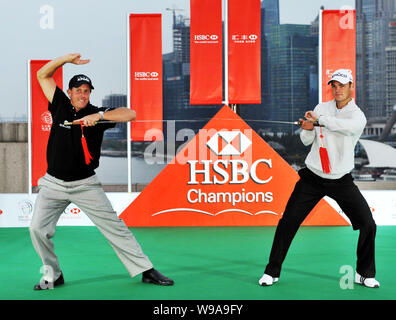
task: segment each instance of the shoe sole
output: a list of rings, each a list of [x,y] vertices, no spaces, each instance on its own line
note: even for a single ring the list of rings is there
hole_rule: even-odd
[[[148,283],[164,286],[171,286],[175,283],[159,283],[154,281],[150,279],[142,279],[143,284],[144,283]]]
[[[368,288],[378,288],[381,286],[377,285],[373,286],[373,287],[365,285],[364,283],[359,282],[355,281],[355,283]]]
[[[274,280],[272,284],[270,284],[264,283],[258,285],[262,286],[271,286],[279,281],[277,280],[279,279],[275,280]]]
[[[262,286],[266,286],[264,287],[268,286],[272,286],[273,284],[272,284],[263,283],[259,285]]]
[[[57,287],[64,285],[64,283],[62,283],[54,285],[51,289],[50,287],[45,288],[39,287],[41,286],[37,287],[36,286],[32,289],[36,291],[48,290],[52,290],[56,288]]]

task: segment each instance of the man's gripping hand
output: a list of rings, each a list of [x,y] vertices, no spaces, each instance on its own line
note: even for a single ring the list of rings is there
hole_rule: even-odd
[[[74,120],[73,123],[83,123],[83,126],[95,126],[98,121],[100,120],[100,116],[98,113],[94,113],[86,116],[80,119]]]
[[[309,131],[313,130],[314,127],[313,122],[306,120],[300,118],[299,121],[302,129],[307,130],[311,130]]]
[[[304,116],[305,116],[306,120],[308,121],[315,122],[317,119],[318,118],[315,112],[313,111],[307,111]]]

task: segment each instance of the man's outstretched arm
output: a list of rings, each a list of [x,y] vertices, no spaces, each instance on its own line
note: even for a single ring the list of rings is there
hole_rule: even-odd
[[[53,76],[57,69],[67,63],[71,63],[79,65],[88,63],[91,60],[87,59],[81,59],[81,54],[76,53],[74,54],[67,54],[61,57],[59,57],[45,64],[42,68],[38,70],[37,74],[37,78],[40,85],[42,89],[44,94],[49,102],[52,103],[53,97],[55,92],[56,86],[55,79],[54,81]]]
[[[103,120],[107,120],[119,122],[127,122],[135,120],[136,116],[136,112],[135,111],[125,107],[121,107],[110,111],[105,112],[103,115]],[[74,120],[73,123],[78,123],[82,121],[84,126],[95,126],[97,121],[101,120],[100,115],[97,113],[94,114],[91,114],[84,117],[80,119]]]

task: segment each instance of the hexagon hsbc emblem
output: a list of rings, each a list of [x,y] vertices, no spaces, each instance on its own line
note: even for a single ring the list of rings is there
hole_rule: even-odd
[[[207,124],[203,129],[183,147],[175,157],[121,214],[120,218],[129,226],[245,226],[276,225],[281,217],[289,197],[299,177],[295,170],[232,110],[228,106],[224,106]],[[303,224],[316,225],[350,225],[326,200],[322,199],[309,215]]]
[[[207,145],[216,155],[227,156],[233,156],[240,155],[245,152],[247,148],[251,145],[251,141],[241,132],[237,131],[219,131],[208,141]]]
[[[64,214],[78,214],[82,211],[79,208],[75,207],[70,207],[72,208],[67,207],[64,211]]]
[[[81,213],[79,212],[82,211],[78,208],[72,208],[71,210],[70,208],[70,213],[75,214]]]

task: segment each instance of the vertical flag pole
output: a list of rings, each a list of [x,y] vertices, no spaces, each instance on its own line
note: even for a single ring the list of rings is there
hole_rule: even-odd
[[[291,116],[289,119],[289,121],[293,121],[294,117],[294,66],[293,61],[294,63],[293,46],[293,35],[291,35],[290,37],[290,41],[291,49],[290,47],[291,64],[290,62],[291,70],[291,112]],[[293,128],[291,125],[291,133],[293,133]]]
[[[227,105],[229,104],[228,87],[228,0],[222,0],[224,19],[224,41],[223,39],[224,47],[224,100],[224,104]]]
[[[32,145],[31,128],[32,124],[31,115],[31,106],[32,108],[31,101],[31,60],[28,60],[27,64],[28,70],[28,84],[27,88],[28,90],[27,94],[28,100],[27,106],[28,104],[28,109],[27,113],[28,117],[28,170],[28,191],[29,197],[32,193]]]
[[[126,32],[127,38],[127,93],[127,108],[131,110],[131,93],[130,86],[131,84],[130,79],[131,75],[130,72],[131,68],[130,63],[130,22],[129,15],[127,12],[127,21],[126,25],[127,33]],[[131,122],[127,122],[127,152],[128,174],[128,193],[132,193],[132,165],[131,160],[132,162],[131,151]]]
[[[322,71],[323,73],[322,66],[322,34],[323,30],[322,23],[323,10],[321,9],[319,13],[319,36],[318,55],[318,94],[319,102],[317,103],[322,103]]]

